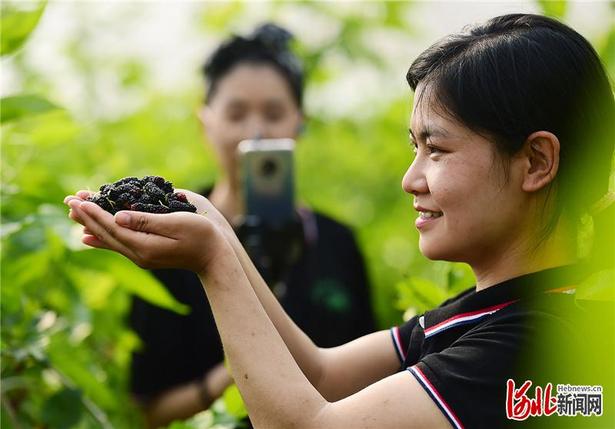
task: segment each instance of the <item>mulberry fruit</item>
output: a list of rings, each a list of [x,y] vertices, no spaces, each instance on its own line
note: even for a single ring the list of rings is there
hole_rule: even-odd
[[[175,193],[172,183],[159,176],[146,176],[142,179],[135,177],[127,177],[110,184],[105,184],[100,187],[100,192],[92,196],[87,200],[95,203],[105,210],[113,214],[121,210],[129,210],[153,213],[167,213],[181,211],[196,212],[196,207],[189,203],[185,193]]]
[[[169,203],[168,207],[169,211],[173,212],[180,211],[185,211],[196,212],[196,207],[191,204],[187,202],[183,202],[178,200],[171,200]]]

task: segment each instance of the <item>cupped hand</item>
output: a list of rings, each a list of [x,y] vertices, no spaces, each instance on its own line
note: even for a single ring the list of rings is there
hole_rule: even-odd
[[[212,261],[230,249],[224,231],[228,224],[225,220],[207,199],[189,191],[183,191],[191,203],[197,207],[197,213],[179,212],[164,214],[156,214],[133,211],[121,211],[113,215],[107,212],[97,205],[86,200],[92,193],[88,191],[80,191],[73,195],[66,197],[64,201],[70,208],[69,217],[84,226],[83,243],[92,247],[108,249],[121,253],[143,268],[183,268],[199,273],[206,272]]]

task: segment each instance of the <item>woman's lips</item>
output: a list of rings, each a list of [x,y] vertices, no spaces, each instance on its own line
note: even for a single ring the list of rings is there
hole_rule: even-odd
[[[421,214],[416,218],[415,223],[416,228],[420,230],[425,228],[429,225],[432,224],[437,221],[443,216],[441,212],[438,216],[425,217]]]

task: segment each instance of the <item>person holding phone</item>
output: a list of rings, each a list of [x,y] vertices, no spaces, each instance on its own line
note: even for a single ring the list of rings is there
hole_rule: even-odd
[[[206,87],[206,99],[199,112],[207,143],[212,147],[220,167],[220,175],[213,187],[202,191],[235,230],[243,225],[239,222],[245,213],[241,190],[241,171],[237,147],[243,139],[297,139],[304,122],[303,103],[304,76],[300,62],[290,49],[291,33],[276,25],[266,23],[247,36],[234,36],[223,42],[208,58],[203,68]],[[223,364],[224,355],[214,319],[198,277],[189,270],[161,269],[152,272],[177,299],[190,307],[190,314],[183,316],[155,306],[134,296],[129,322],[143,342],[142,348],[134,354],[131,369],[131,384],[133,392],[143,406],[149,424],[154,428],[176,419],[186,418],[208,407],[233,382]],[[298,233],[277,244],[299,247],[298,255],[277,270],[282,272],[270,286],[290,317],[322,347],[336,346],[373,331],[375,327],[370,302],[370,293],[363,258],[350,229],[325,215],[300,205],[297,209]]]
[[[232,372],[256,428],[373,429],[543,427],[612,427],[612,409],[576,418],[555,414],[553,401],[562,401],[543,384],[600,385],[613,380],[612,332],[592,343],[591,338],[600,326],[588,324],[573,291],[585,275],[576,242],[577,222],[583,213],[600,219],[613,196],[608,193],[615,138],[615,104],[611,84],[595,50],[579,33],[556,20],[533,14],[513,14],[496,17],[439,40],[411,64],[406,77],[414,93],[410,132],[415,155],[402,180],[402,189],[413,198],[421,253],[431,259],[469,263],[476,277],[475,286],[395,328],[376,332],[335,348],[318,348],[288,316],[254,268],[229,224],[205,197],[188,192],[199,213],[153,214],[123,211],[114,216],[83,199],[91,194],[83,191],[67,198],[71,218],[86,226],[82,241],[89,246],[117,251],[143,267],[180,267],[197,272],[213,312]],[[513,419],[520,409],[509,405],[524,397],[535,399],[531,416],[522,422]],[[534,384],[531,391],[514,389],[527,380]]]

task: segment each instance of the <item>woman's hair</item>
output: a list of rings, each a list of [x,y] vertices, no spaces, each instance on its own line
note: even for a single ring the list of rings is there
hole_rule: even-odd
[[[275,68],[285,78],[289,85],[295,102],[300,109],[302,108],[303,94],[303,85],[304,77],[301,63],[291,50],[289,45],[294,36],[283,28],[271,23],[267,23],[256,28],[252,34],[246,37],[235,35],[221,44],[211,55],[207,60],[202,69],[206,82],[207,102],[214,98],[218,82],[237,65],[248,63],[269,65]]]
[[[419,83],[429,85],[431,95],[443,112],[476,132],[488,136],[494,141],[499,153],[510,156],[518,152],[532,132],[544,130],[555,134],[560,142],[560,161],[558,173],[549,192],[554,190],[554,210],[543,231],[543,238],[550,234],[563,210],[574,218],[586,211],[607,192],[613,154],[615,115],[615,104],[609,80],[597,54],[588,41],[571,28],[551,18],[528,14],[511,14],[497,17],[444,38],[423,52],[411,65],[406,79],[414,91]]]

